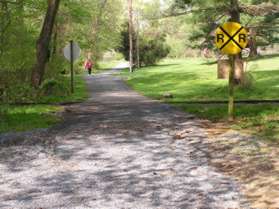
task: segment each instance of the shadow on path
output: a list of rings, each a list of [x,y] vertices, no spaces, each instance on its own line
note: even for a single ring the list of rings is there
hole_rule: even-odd
[[[207,136],[193,116],[185,114],[167,105],[150,100],[132,91],[117,77],[113,75],[116,70],[95,76],[86,78],[91,95],[90,100],[82,104],[72,105],[65,114],[65,122],[51,129],[45,137],[45,143],[39,143],[32,146],[24,145],[13,146],[0,149],[0,208],[101,208],[142,208],[146,209],[157,208],[200,208],[210,208],[214,209],[229,208],[248,208],[247,204],[240,194],[237,183],[232,179],[218,172],[212,167],[208,165],[208,157],[207,144],[201,143]],[[174,139],[175,133],[182,128],[187,131],[188,135],[185,139],[181,140]]]

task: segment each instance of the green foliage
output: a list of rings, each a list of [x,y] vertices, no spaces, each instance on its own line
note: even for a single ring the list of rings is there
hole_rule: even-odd
[[[0,133],[14,131],[25,131],[37,128],[46,128],[60,121],[62,119],[51,113],[54,113],[61,110],[61,107],[43,105],[39,105],[17,106],[6,106],[0,105]]]
[[[73,94],[69,94],[70,82],[70,77],[68,76],[60,76],[58,79],[60,80],[55,80],[49,79],[51,80],[47,81],[46,80],[47,86],[54,86],[52,94],[41,96],[37,101],[40,103],[62,103],[81,102],[85,101],[88,97],[87,87],[82,75],[75,75],[74,79],[75,91]],[[51,83],[55,83],[56,84],[51,84]]]
[[[156,64],[158,61],[164,58],[169,54],[170,50],[169,46],[165,43],[166,41],[165,36],[161,34],[160,35],[155,38],[156,37],[150,37],[141,35],[139,38],[139,51],[140,65],[143,66],[147,66]],[[121,33],[122,39],[121,45],[116,49],[123,54],[124,57],[128,62],[129,58],[129,35],[128,28],[127,24],[125,24]],[[133,46],[134,44],[133,53],[133,62],[136,63],[137,56],[136,43],[136,35],[134,31],[133,36]]]
[[[228,81],[217,79],[217,65],[208,63],[200,59],[189,59],[185,60],[166,60],[157,66],[147,67],[141,71],[137,71],[132,74],[127,73],[128,78],[127,82],[134,88],[142,92],[147,96],[150,96],[161,100],[163,94],[167,92],[171,93],[174,98],[170,101],[175,102],[210,100],[227,100],[227,89]],[[251,89],[245,89],[240,87],[235,89],[235,97],[237,100],[256,99],[279,99],[279,93],[278,88],[279,74],[278,57],[270,58],[266,57],[250,62],[258,65],[258,67],[249,72],[254,76],[254,83]]]
[[[8,86],[3,97],[3,102],[6,103],[18,103],[16,104],[23,103],[32,103],[35,99],[36,101],[36,95],[37,95],[36,91],[32,88],[30,84],[18,83],[14,83],[13,86]]]
[[[108,0],[104,1],[94,0],[86,0],[82,1],[78,0],[65,1],[61,1],[59,10],[53,31],[49,52],[49,58],[44,78],[46,81],[42,87],[41,93],[29,87],[31,80],[31,73],[36,57],[36,42],[39,36],[47,7],[47,1],[43,0],[19,0],[15,1],[0,1],[0,101],[5,103],[18,102],[35,102],[40,100],[44,97],[49,98],[53,92],[52,97],[60,96],[64,98],[69,98],[68,91],[65,87],[65,79],[61,79],[61,73],[65,74],[69,74],[69,64],[63,57],[62,50],[69,40],[74,40],[80,44],[83,52],[82,56],[87,56],[87,52],[92,52],[95,63],[106,50],[114,48],[119,42],[119,31],[122,19],[122,0]],[[75,65],[76,73],[84,72],[81,67],[83,63],[82,59]],[[55,80],[56,82],[55,87],[49,85]]]
[[[127,83],[136,90],[147,96],[157,99],[160,99],[183,108],[187,112],[193,113],[200,117],[209,119],[213,121],[221,121],[227,119],[227,105],[213,104],[188,104],[186,102],[205,101],[222,101],[227,100],[227,80],[217,80],[217,68],[216,64],[208,64],[199,59],[189,59],[185,60],[166,60],[159,65],[145,68],[141,71],[136,71],[132,74],[123,71],[123,75],[128,78]],[[279,99],[278,85],[279,79],[279,73],[278,57],[268,58],[270,57],[262,57],[262,59],[251,61],[252,64],[248,72],[253,76],[253,85],[248,88],[240,87],[236,89],[236,100],[257,99]],[[256,134],[278,142],[279,136],[279,110],[278,105],[252,105],[242,104],[236,106],[236,112],[237,120],[233,128],[242,129],[248,129],[252,131]],[[163,96],[167,92],[172,94],[173,98],[164,99]]]
[[[212,33],[216,28],[219,25],[229,20],[230,18],[230,1],[224,0],[209,0],[205,1],[199,0],[195,1],[187,0],[173,0],[173,4],[170,6],[171,10],[166,12],[172,13],[170,14],[182,13],[186,11],[193,10],[188,16],[191,16],[192,21],[190,23],[183,23],[188,25],[191,35],[187,37],[185,41],[186,43],[185,48],[188,47],[200,49],[207,48],[211,49],[215,48]],[[269,14],[265,16],[257,16],[245,14],[243,11],[240,11],[240,18],[241,24],[248,28],[251,27],[256,31],[256,36],[254,37],[256,41],[256,46],[272,46],[279,41],[278,13],[273,14]],[[279,1],[273,0],[238,0],[239,4],[248,6],[253,5],[265,4],[265,3],[277,5],[275,4]],[[187,44],[187,39],[191,41]]]
[[[121,40],[120,45],[116,48],[116,52],[117,51],[123,54],[125,60],[129,61],[129,33],[128,26],[129,28],[128,21],[127,23],[123,24],[121,34]],[[133,46],[137,45],[136,44],[136,34],[134,30],[132,35],[133,39]],[[136,50],[134,46],[133,48],[133,61],[135,64],[136,60]]]
[[[146,66],[153,65],[160,61],[160,60],[164,58],[169,54],[170,50],[169,45],[168,47],[165,43],[165,38],[166,37],[162,36],[155,39],[147,40],[142,38],[140,41],[140,45],[139,49],[140,53],[140,65],[142,66]]]
[[[70,94],[69,87],[64,85],[63,86],[63,82],[53,79],[49,79],[44,81],[40,88],[40,92],[41,96],[66,96]]]
[[[231,125],[231,128],[239,130],[249,130],[253,134],[260,136],[264,140],[269,140],[279,142],[279,110],[278,105],[266,104],[237,104],[235,110],[237,111],[235,112],[237,119],[233,125]],[[196,115],[201,118],[208,119],[214,122],[227,121],[227,105],[223,104],[213,104],[209,105],[195,104],[176,104],[181,107],[184,111],[192,113]]]

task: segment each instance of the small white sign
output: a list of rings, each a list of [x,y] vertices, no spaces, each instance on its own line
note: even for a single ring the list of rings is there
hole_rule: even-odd
[[[74,45],[73,46],[73,61],[77,60],[79,58],[81,51],[80,47],[79,46],[76,42],[71,43]],[[69,61],[71,61],[71,44],[70,42],[64,49],[63,51],[64,53],[65,58]]]

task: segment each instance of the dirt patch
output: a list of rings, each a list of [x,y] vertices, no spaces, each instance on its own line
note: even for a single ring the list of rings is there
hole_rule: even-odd
[[[279,145],[274,143],[266,142],[249,135],[230,130],[228,125],[224,123],[212,123],[205,120],[201,121],[202,127],[206,129],[208,133],[208,144],[210,160],[211,164],[213,165],[223,172],[237,179],[241,183],[243,192],[249,200],[254,208],[279,208]]]

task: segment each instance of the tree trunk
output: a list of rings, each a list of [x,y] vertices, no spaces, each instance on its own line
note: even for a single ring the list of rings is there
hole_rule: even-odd
[[[241,59],[241,58],[240,54],[237,55],[229,55],[231,65],[229,73],[229,84],[228,88],[229,92],[228,110],[228,117],[229,121],[233,121],[234,119],[234,93],[235,81],[239,79],[235,77],[236,73],[237,73],[235,67],[237,64],[237,59]],[[230,12],[230,16],[231,16],[229,21],[233,22],[237,22],[240,23],[240,15],[238,3],[238,0],[230,0],[231,5],[229,6],[231,7]]]
[[[51,59],[56,55],[57,51],[57,47],[58,33],[58,25],[57,22],[54,26],[54,31],[53,33],[52,44]]]
[[[45,71],[45,67],[49,57],[49,47],[56,16],[58,11],[60,0],[48,0],[48,6],[43,25],[40,35],[37,41],[36,48],[36,57],[37,59],[35,64],[33,67],[31,80],[32,84],[35,88],[39,87],[42,82]]]
[[[137,30],[136,41],[136,45],[137,61],[137,68],[139,69],[141,67],[140,64],[140,39],[139,34],[140,36],[140,31],[139,16],[139,10],[137,13]]]
[[[257,50],[256,32],[256,29],[254,28],[250,28],[249,30],[250,36],[249,45],[248,43],[250,51],[249,57],[256,57],[258,55]]]
[[[129,52],[130,68],[130,72],[133,72],[133,17],[132,4],[132,0],[128,0],[128,4],[129,16],[129,48],[130,46]]]
[[[235,71],[234,74],[234,80],[236,84],[240,84],[243,79],[244,71],[242,65],[239,63],[243,63],[242,57],[240,52],[240,54],[235,55],[234,64],[234,66],[237,66]],[[239,4],[238,0],[230,0],[231,6],[229,13],[230,11],[230,17],[229,21],[233,22],[237,22],[240,23],[240,11]]]

